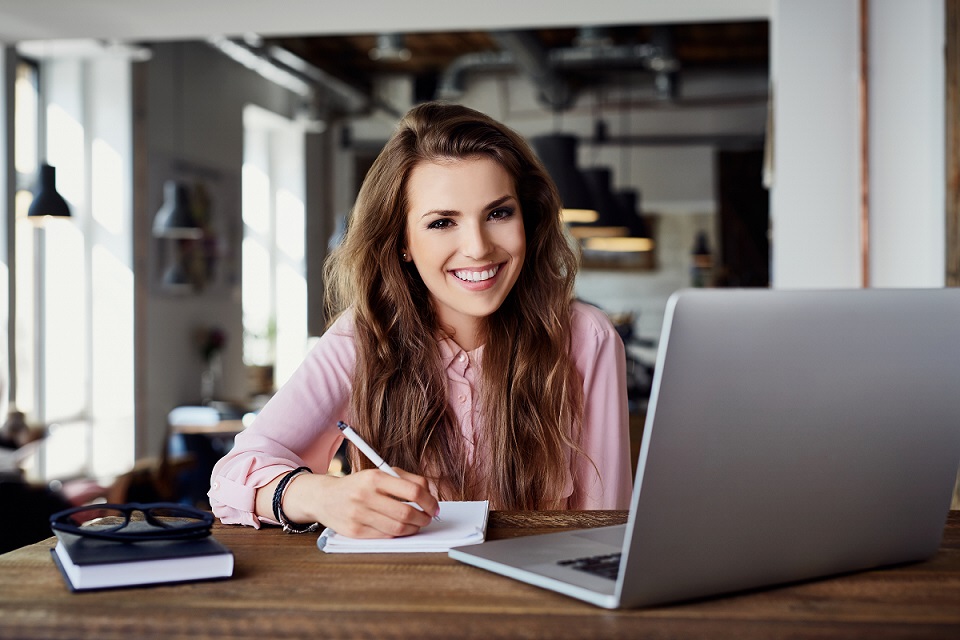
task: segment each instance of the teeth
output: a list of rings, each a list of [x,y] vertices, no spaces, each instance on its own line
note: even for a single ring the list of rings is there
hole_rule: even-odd
[[[461,270],[453,271],[456,277],[462,280],[470,282],[478,282],[490,279],[495,276],[499,269],[499,265],[490,269],[478,272],[473,271]]]

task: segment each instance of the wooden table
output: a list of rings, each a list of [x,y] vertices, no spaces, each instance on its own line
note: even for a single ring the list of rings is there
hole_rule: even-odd
[[[940,552],[928,562],[679,605],[612,612],[452,561],[443,554],[325,555],[315,548],[316,535],[285,535],[277,529],[216,526],[214,535],[235,552],[236,572],[231,580],[74,594],[67,591],[49,556],[53,538],[0,556],[0,638],[190,638],[484,638],[706,638],[960,638],[960,511],[950,514]],[[488,534],[491,539],[624,522],[625,512],[492,512]]]

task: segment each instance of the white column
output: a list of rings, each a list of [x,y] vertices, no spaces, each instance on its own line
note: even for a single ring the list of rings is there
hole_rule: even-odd
[[[855,1],[815,0],[774,0],[771,23],[771,70],[773,101],[773,160],[774,182],[771,189],[772,259],[772,285],[776,288],[820,287],[858,287],[861,281],[859,258],[859,183],[860,179],[858,65],[859,58],[858,5]]]
[[[870,145],[871,284],[878,287],[942,287],[945,283],[945,113],[944,73],[945,19],[943,0],[871,0],[869,8]]]

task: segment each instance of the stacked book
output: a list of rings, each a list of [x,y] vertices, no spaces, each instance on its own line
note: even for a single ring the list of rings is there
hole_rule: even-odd
[[[51,553],[69,588],[74,591],[226,578],[233,574],[234,556],[227,548],[211,536],[186,540],[155,540],[131,542],[121,542],[89,538],[55,530],[58,540]]]

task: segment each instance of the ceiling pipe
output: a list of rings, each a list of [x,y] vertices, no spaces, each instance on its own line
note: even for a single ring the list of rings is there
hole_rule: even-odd
[[[663,34],[655,33],[658,39],[652,44],[612,45],[606,30],[594,27],[582,27],[573,47],[545,49],[531,32],[515,31],[496,31],[489,33],[502,50],[470,53],[457,57],[444,71],[439,80],[436,96],[441,99],[456,99],[463,95],[466,74],[475,71],[494,71],[519,67],[531,78],[538,88],[540,100],[552,110],[563,110],[571,106],[575,97],[574,91],[557,70],[597,66],[641,66],[657,74],[658,92],[665,97],[676,97],[676,76],[680,66],[669,45],[669,33]]]
[[[468,53],[457,57],[445,68],[438,81],[436,92],[436,98],[449,100],[461,97],[465,90],[465,77],[467,73],[475,71],[495,71],[514,68],[516,61],[515,55],[508,51],[482,51]]]
[[[549,54],[531,32],[521,31],[495,31],[490,34],[494,41],[503,49],[510,52],[515,56],[517,65],[530,77],[539,90],[538,98],[554,111],[561,111],[570,107],[574,99],[574,92],[565,80],[556,72],[551,63]]]
[[[382,33],[377,36],[376,41],[376,46],[369,50],[368,54],[371,59],[375,61],[390,62],[403,62],[409,60],[412,54],[408,48],[404,45],[404,35],[400,33]]]

